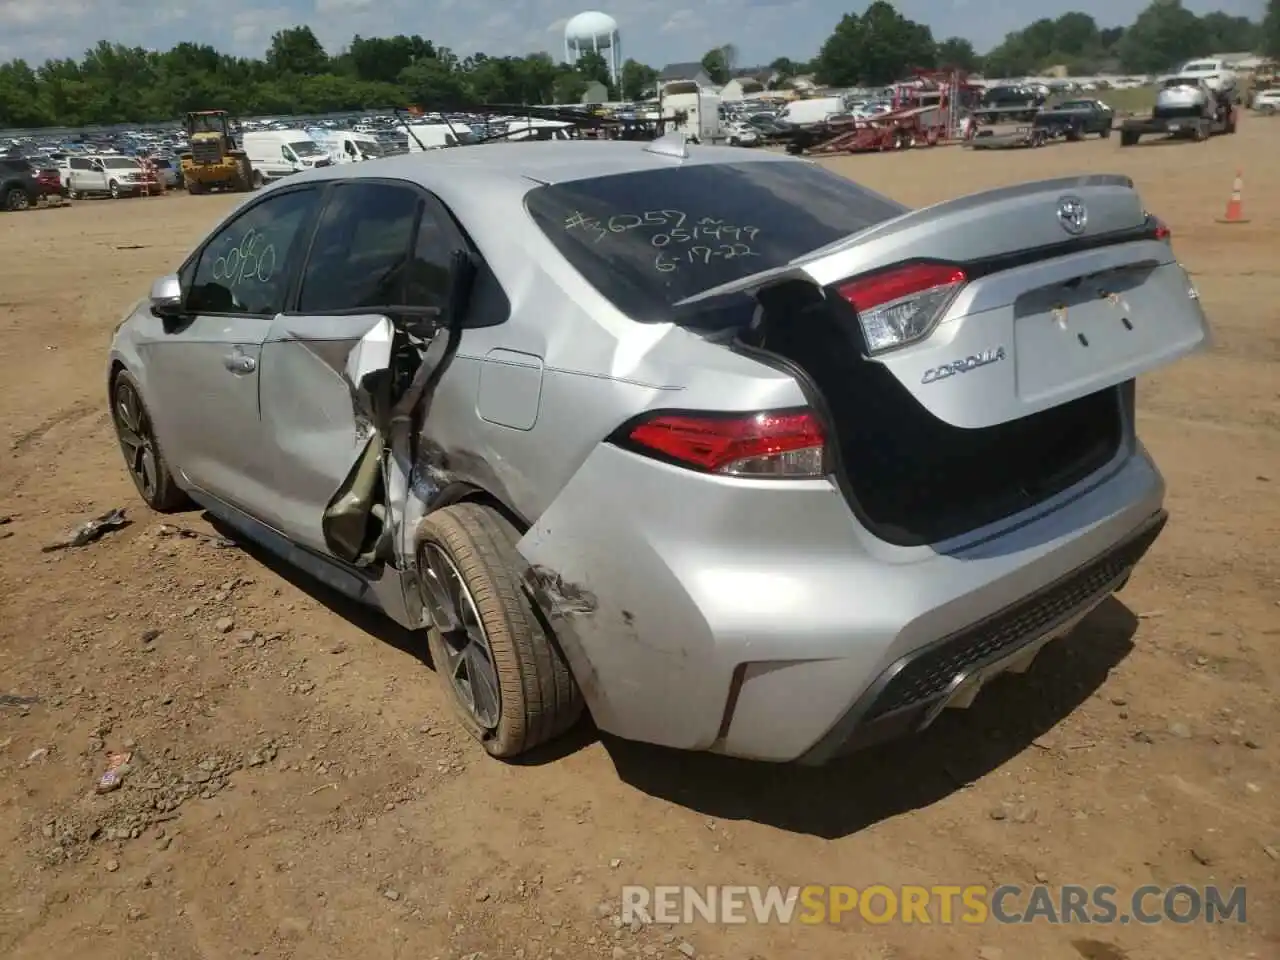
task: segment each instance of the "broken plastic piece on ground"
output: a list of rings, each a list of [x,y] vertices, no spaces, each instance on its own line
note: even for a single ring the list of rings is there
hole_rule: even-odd
[[[112,754],[109,758],[107,769],[100,778],[95,791],[101,794],[111,792],[119,788],[123,783],[125,777],[131,772],[130,763],[132,759],[132,753],[127,753]]]
[[[87,545],[99,539],[107,532],[123,528],[129,525],[124,508],[117,508],[86,522],[63,540],[42,548],[42,552],[50,552]]]

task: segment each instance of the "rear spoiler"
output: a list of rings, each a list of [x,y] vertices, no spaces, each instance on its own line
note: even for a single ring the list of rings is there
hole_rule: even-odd
[[[997,200],[1007,200],[1038,193],[1066,193],[1093,187],[1117,187],[1134,188],[1133,180],[1127,176],[1115,174],[1097,174],[1074,177],[1054,178],[984,191],[922,208],[905,210],[901,215],[882,221],[832,243],[809,252],[779,267],[772,268],[716,286],[678,301],[673,307],[678,308],[737,293],[754,294],[765,287],[792,279],[813,280],[806,268],[858,244],[865,243],[883,235],[916,225],[920,221],[946,214],[953,214]]]

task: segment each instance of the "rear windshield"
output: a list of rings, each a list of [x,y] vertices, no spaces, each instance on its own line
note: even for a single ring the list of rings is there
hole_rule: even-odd
[[[601,177],[539,187],[529,192],[525,203],[533,219],[566,259],[617,308],[641,322],[670,322],[674,303],[733,280],[776,267],[903,212],[906,208],[811,163],[750,161],[730,164],[698,164]],[[737,321],[702,307],[695,316],[680,316],[682,322],[720,326]]]

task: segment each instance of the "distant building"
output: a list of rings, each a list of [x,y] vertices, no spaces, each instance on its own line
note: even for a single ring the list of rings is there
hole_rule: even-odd
[[[585,92],[583,94],[580,101],[583,104],[602,104],[609,101],[609,90],[604,84],[598,81],[592,80],[587,83]]]
[[[695,82],[700,87],[711,88],[715,86],[710,76],[702,65],[697,62],[670,63],[662,69],[657,78],[659,86],[671,82]]]
[[[721,89],[721,99],[726,102],[734,102],[754,98],[766,91],[766,84],[751,76],[734,78]]]

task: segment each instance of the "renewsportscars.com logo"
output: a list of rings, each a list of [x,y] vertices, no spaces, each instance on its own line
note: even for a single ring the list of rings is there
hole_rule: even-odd
[[[1007,885],[920,885],[855,887],[846,885],[768,886],[623,886],[621,917],[622,923],[690,924],[699,921],[715,924],[836,924],[844,922],[922,924],[1130,924],[1246,922],[1246,888],[1144,885],[1124,894],[1114,885],[1064,885],[1060,887]]]

